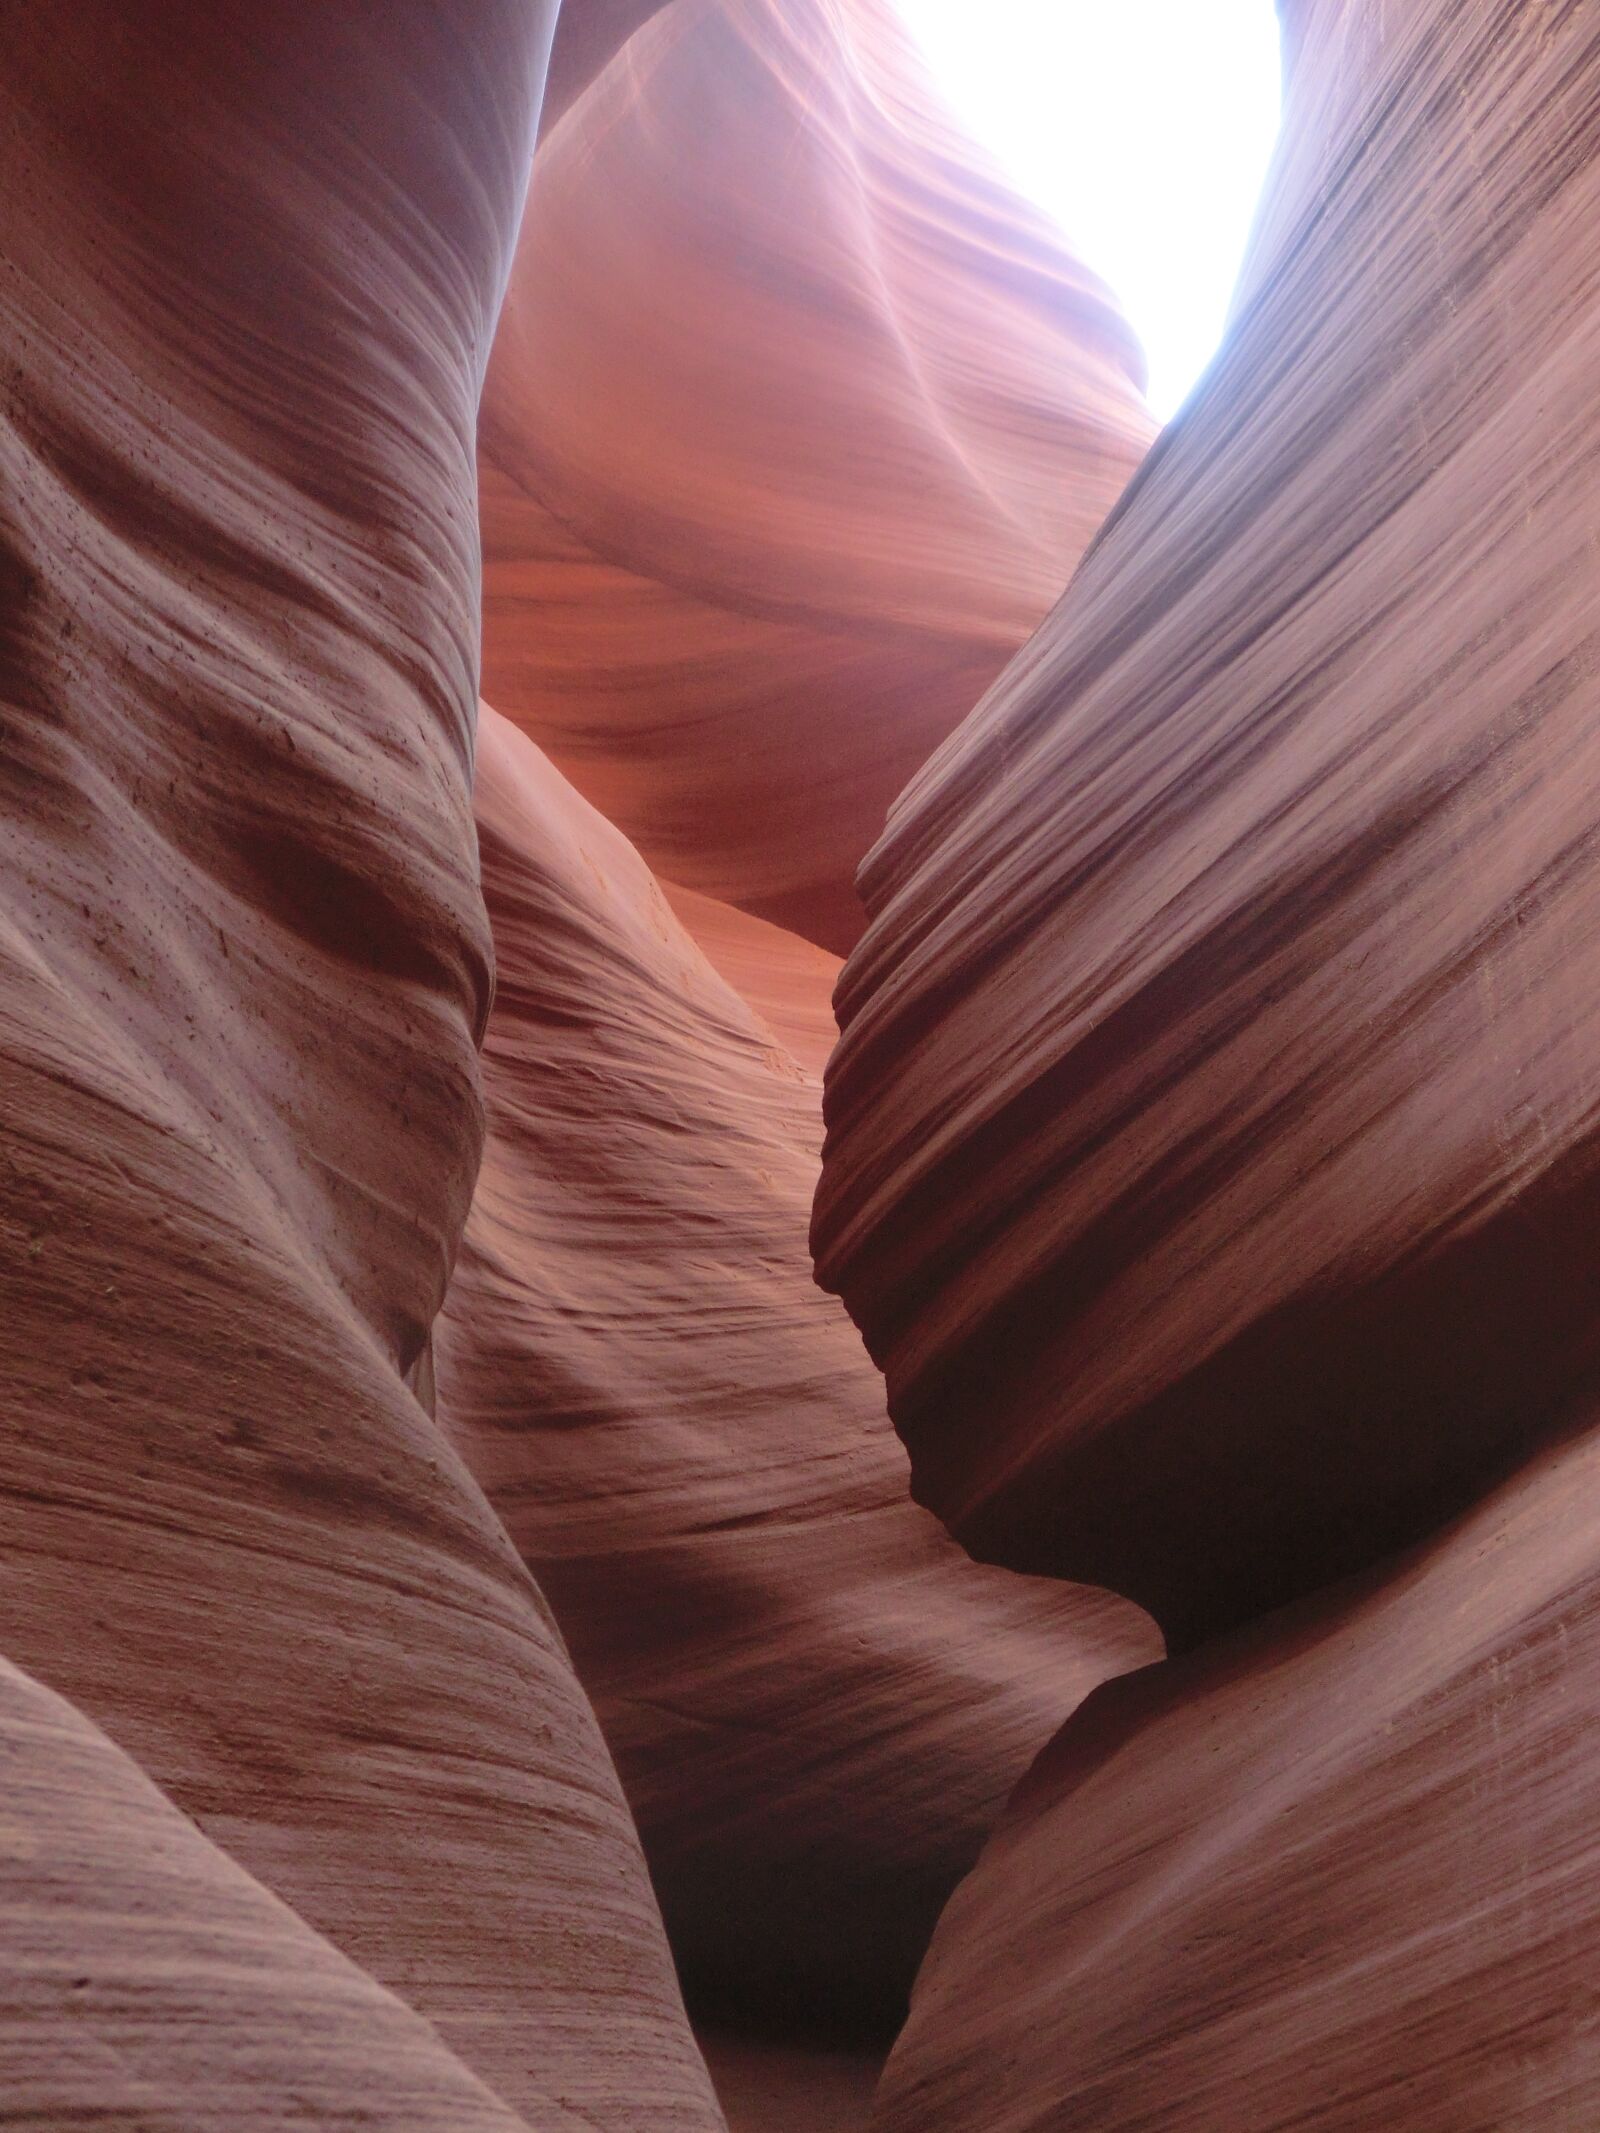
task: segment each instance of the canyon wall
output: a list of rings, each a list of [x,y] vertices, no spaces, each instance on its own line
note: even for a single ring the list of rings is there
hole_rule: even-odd
[[[74,1706],[0,1661],[0,1764],[7,1785],[0,1811],[0,1924],[7,1956],[0,1994],[0,2062],[11,2123],[44,2127],[223,2126],[257,2129],[357,2124],[390,2133],[522,2133],[526,2125],[447,2049],[436,2030],[332,1946],[215,1844]]]
[[[471,806],[480,595],[474,427],[530,160],[552,9],[508,0],[402,0],[312,17],[91,2],[64,24],[0,17],[0,256],[6,276],[0,638],[7,871],[0,978],[9,1425],[0,1448],[0,1733],[7,1765],[5,1910],[20,1957],[0,1999],[5,2089],[52,2128],[119,2120],[715,2128],[720,2116],[687,2024],[630,1803],[697,1998],[772,2032],[887,2035],[933,1924],[1020,1767],[1089,1687],[1160,1648],[1139,1610],[1103,1594],[976,1569],[909,1501],[875,1374],[805,1255],[836,957],[857,923],[848,880],[894,789],[1040,617],[1148,440],[1136,348],[1109,299],[943,115],[881,6],[623,5],[570,9],[482,437],[490,553],[489,663],[512,711],[671,868],[663,881],[528,740],[486,712],[477,788],[491,943]],[[861,2061],[739,2059],[741,2109],[804,2111],[808,2067],[857,2113]],[[434,1332],[483,1152],[478,1046],[485,1045],[489,1146],[448,1311]]]
[[[844,1296],[882,1367],[919,1494],[983,1557],[1105,1583],[1139,1598],[1183,1641],[1291,1598],[1427,1531],[1561,1418],[1587,1374],[1596,1318],[1583,1254],[1594,1214],[1592,751],[1595,281],[1572,236],[1596,198],[1595,33],[1580,11],[1395,5],[1309,11],[1276,175],[1230,337],[1197,399],[1158,444],[1049,623],[901,799],[860,880],[874,919],[837,992],[843,1039],[827,1076],[828,1159],[814,1227],[821,1278]]]
[[[813,1285],[804,1239],[820,1135],[819,1086],[690,939],[639,856],[524,737],[485,705],[481,715],[476,811],[499,978],[483,1056],[489,1127],[482,1173],[437,1344],[439,1414],[553,1605],[618,1762],[696,2011],[787,2033],[889,2037],[939,1910],[1029,1758],[1090,1687],[1161,1649],[1145,1618],[1106,1595],[975,1567],[907,1497],[904,1456],[882,1415],[881,1386],[841,1309]],[[759,946],[773,929],[745,919]]]
[[[940,1907],[1030,1756],[1090,1686],[1161,1649],[1138,1610],[1097,1593],[977,1569],[907,1499],[904,1458],[884,1419],[881,1383],[838,1305],[815,1288],[805,1240],[822,1131],[816,1075],[833,1041],[834,954],[859,922],[849,879],[895,790],[1043,615],[1150,437],[1137,348],[1110,299],[945,115],[892,12],[874,0],[672,0],[596,68],[611,15],[571,16],[555,58],[581,85],[543,138],[479,426],[487,575],[478,824],[499,981],[484,1050],[489,1129],[482,1175],[437,1344],[439,1413],[554,1607],[619,1765],[696,2014],[761,2034],[887,2040]]]
[[[363,0],[331,10],[88,0],[66,12],[0,12],[0,821],[0,1156],[5,1222],[0,1520],[4,1730],[7,1971],[0,1993],[0,2090],[39,2125],[253,2124],[713,2128],[721,2122],[683,2010],[636,1836],[602,1740],[546,1607],[480,1490],[413,1392],[474,1182],[481,1132],[476,1055],[491,984],[468,785],[479,625],[473,438],[478,395],[526,179],[551,10],[522,0]]]
[[[886,2133],[1050,2133],[1060,2129],[1356,2133],[1577,2133],[1600,2116],[1600,2035],[1594,2016],[1593,1953],[1600,1936],[1593,1743],[1600,1720],[1600,1584],[1596,1540],[1600,1436],[1592,1429],[1547,1452],[1473,1511],[1395,1564],[1096,1692],[1028,1776],[980,1863],[944,1913],[872,2121]]]
[[[847,2125],[922,1964],[875,2109],[882,2132],[1578,2133],[1600,2110],[1592,1996],[1596,1394],[1590,1279],[1596,909],[1600,22],[1564,0],[1286,0],[1287,126],[1217,364],[1151,456],[1138,351],[1110,296],[944,114],[886,0],[594,0],[568,9],[536,156],[551,7],[526,0],[353,0],[331,11],[86,0],[60,17],[0,8],[0,1346],[1,2112],[66,2133],[109,2124],[715,2133],[724,2121],[683,2005],[711,2026],[739,2128]]]
[[[1144,1601],[1188,1652],[1101,1688],[1040,1758],[942,1921],[876,2104],[883,2133],[1135,2133],[1135,2128],[1527,2133],[1592,2124],[1600,2099],[1593,1993],[1595,1307],[1593,1281],[1599,629],[1595,598],[1600,277],[1587,236],[1600,206],[1600,25],[1586,8],[1324,0],[1295,7],[1286,129],[1224,348],[1195,398],[1153,451],[1048,623],[901,798],[860,879],[872,922],[843,969],[815,1234],[821,1277],[844,1296],[882,1365],[917,1492],[981,1558],[1105,1582]]]
[[[1150,440],[1141,355],[1108,293],[945,115],[886,0],[675,0],[651,18],[545,137],[486,389],[481,430],[485,572],[485,693],[636,846],[657,874],[842,950],[860,929],[851,877],[894,795],[1041,619]]]

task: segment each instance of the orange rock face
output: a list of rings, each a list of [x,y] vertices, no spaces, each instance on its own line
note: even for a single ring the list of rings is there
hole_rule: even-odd
[[[881,1387],[841,1309],[813,1286],[804,1240],[820,1135],[818,1084],[699,952],[637,854],[513,727],[483,708],[476,796],[485,889],[494,931],[499,984],[483,1057],[490,1126],[482,1174],[437,1345],[440,1415],[550,1598],[622,1772],[692,1997],[710,2013],[866,2032],[893,2023],[938,1910],[1027,1759],[1088,1687],[1159,1649],[1148,1623],[1125,1602],[974,1567],[907,1498],[903,1456],[882,1415]],[[762,947],[774,930],[731,913],[722,949],[742,925]],[[780,1002],[798,1011],[797,944]]]
[[[840,966],[838,958],[799,936],[697,892],[663,882],[662,889],[676,917],[715,970],[743,998],[805,1072],[818,1082],[837,1037],[831,997]],[[816,1123],[820,1138],[820,1111]]]
[[[1301,9],[1285,146],[1229,342],[1195,403],[1159,444],[1051,621],[903,798],[861,877],[874,924],[843,972],[816,1240],[821,1278],[845,1297],[883,1368],[920,1497],[982,1556],[1114,1585],[1186,1639],[1310,1589],[1429,1529],[1555,1419],[1592,1366],[1598,871],[1589,856],[1600,785],[1594,730],[1595,375],[1600,307],[1576,234],[1600,206],[1600,27],[1587,11],[1393,3]]]
[[[487,694],[632,841],[658,875],[842,950],[860,929],[851,877],[894,795],[1044,614],[1149,441],[1138,350],[1107,294],[944,116],[884,0],[677,0],[651,19],[544,139],[481,416]]]
[[[540,1597],[477,1486],[412,1391],[467,1206],[480,1139],[475,1050],[490,988],[467,775],[478,635],[473,435],[477,396],[530,154],[547,12],[522,0],[360,0],[328,10],[86,0],[64,12],[7,8],[0,26],[0,800],[0,1169],[3,1203],[0,1651],[83,1713],[4,1675],[7,1978],[0,1992],[0,2109],[49,2127],[360,2122],[409,2127],[713,2127],[720,2122],[682,2008],[636,1837],[588,1706]]]

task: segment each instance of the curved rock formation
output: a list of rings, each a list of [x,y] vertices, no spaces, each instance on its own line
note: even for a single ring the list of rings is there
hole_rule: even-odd
[[[947,1907],[876,2103],[878,2133],[1048,2133],[1081,2125],[1102,2133],[1396,2129],[1396,2133],[1543,2133],[1600,2123],[1600,2036],[1594,2021],[1593,1954],[1600,1936],[1592,1747],[1600,1717],[1600,1439],[1591,1428],[1386,1576],[1305,1605],[1190,1656],[1101,1689],[1031,1772],[980,1864]]]
[[[408,2124],[713,2128],[720,2120],[688,2032],[640,1852],[598,1732],[539,1596],[480,1492],[412,1392],[470,1192],[479,1141],[475,1049],[489,987],[467,776],[478,633],[473,432],[479,384],[529,160],[547,10],[526,0],[356,0],[332,9],[86,0],[65,12],[10,8],[0,18],[0,813],[0,1168],[3,1210],[0,1650],[79,1706],[238,1862],[235,1874],[101,1757],[107,1806],[162,1850],[209,1905],[219,1962],[233,1933],[263,1936],[258,2026],[214,2047],[256,2052],[265,2085],[304,2063],[303,2111],[345,2082],[284,1974],[298,1962],[361,2021],[373,2115],[411,2084]],[[0,2030],[0,2090],[46,2050],[86,2050],[72,1932],[117,1956],[119,1892],[109,1922],[68,1918],[22,2025]],[[140,2058],[139,2123],[200,2122],[161,2056]],[[441,2045],[319,1945],[317,1934],[433,2024]],[[220,2025],[244,1985],[191,1985]],[[246,1873],[299,1913],[299,1927],[249,1891]],[[80,2107],[46,2082],[55,2126]],[[220,2070],[205,2122],[233,2106]]]
[[[667,6],[670,0],[568,0],[561,6],[549,60],[539,122],[541,136],[551,128],[644,22]]]
[[[1152,454],[1050,622],[901,801],[861,880],[874,923],[843,972],[815,1240],[821,1279],[843,1295],[883,1367],[919,1495],[981,1556],[1105,1583],[1142,1599],[1180,1640],[1306,1591],[1427,1530],[1533,1441],[1592,1368],[1599,874],[1594,561],[1600,291],[1581,232],[1600,210],[1600,24],[1589,10],[1398,0],[1361,6],[1301,7],[1282,163],[1229,340],[1201,392]]]
[[[1108,294],[942,113],[886,0],[674,0],[637,33],[543,142],[483,407],[480,436],[485,544],[485,691],[632,840],[658,875],[843,949],[860,929],[851,876],[893,796],[1038,622],[1143,452],[1153,429],[1137,389],[1143,362]]]
[[[129,1759],[63,1700],[0,1660],[0,1941],[0,2054],[8,2119],[61,2132],[118,2125],[260,2129],[360,2124],[383,2133],[525,2133],[526,2125],[446,2050],[435,2030],[338,1953],[199,1832]]]
[[[719,901],[664,882],[660,886],[677,918],[720,977],[754,1010],[807,1075],[819,1081],[838,1034],[830,1003],[840,967],[839,958],[796,935]],[[820,1108],[814,1137],[820,1145]]]
[[[881,1387],[842,1311],[811,1282],[804,1226],[817,1166],[818,1087],[690,941],[638,855],[513,727],[482,710],[476,808],[499,980],[483,1056],[489,1127],[484,1166],[437,1345],[440,1414],[550,1598],[623,1775],[693,2003],[707,2013],[887,2034],[942,1903],[1027,1759],[1088,1687],[1159,1648],[1148,1623],[1122,1601],[977,1569],[906,1498],[903,1456],[881,1414]]]

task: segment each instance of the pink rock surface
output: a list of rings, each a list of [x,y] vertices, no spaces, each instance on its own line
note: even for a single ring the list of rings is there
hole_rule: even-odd
[[[524,2133],[525,2124],[446,2048],[436,2030],[338,1952],[199,1831],[123,1753],[64,1700],[0,1661],[0,2034],[6,2122],[64,2133],[119,2127],[241,2128],[247,2133],[357,2125],[391,2133]]]
[[[1185,1640],[1308,1589],[1428,1530],[1530,1444],[1592,1367],[1600,900],[1594,560],[1600,298],[1584,232],[1600,210],[1600,23],[1590,10],[1397,0],[1361,5],[1302,7],[1284,142],[1229,341],[1195,401],[1153,452],[1051,620],[903,797],[860,879],[874,922],[843,972],[815,1240],[821,1279],[844,1296],[886,1372],[892,1413],[912,1452],[914,1489],[980,1555],[1128,1591]]]
[[[681,2003],[636,1837],[593,1718],[539,1595],[482,1494],[412,1391],[471,1191],[480,1134],[475,1047],[490,989],[468,782],[478,626],[473,435],[478,391],[529,161],[548,11],[525,0],[361,0],[331,9],[84,0],[66,11],[8,8],[0,19],[0,797],[0,1167],[3,1231],[0,1649],[99,1726],[175,1803],[170,1822],[141,1794],[150,1837],[192,1815],[195,1889],[251,1927],[250,1878],[290,1907],[267,1938],[255,2027],[228,2028],[244,1984],[189,1980],[216,2031],[217,2103],[202,2106],[176,2058],[106,2066],[106,2104],[133,2125],[231,2125],[230,2053],[261,2066],[263,2111],[305,2070],[303,2115],[398,2124],[412,2082],[415,2124],[713,2128],[721,2123]],[[86,2033],[71,1983],[144,1896],[132,1857],[109,1924],[67,1904],[38,1925],[28,2003],[0,2028],[0,2116],[53,2048],[67,2087],[39,2091],[72,2122]],[[335,2049],[304,2003],[319,1975],[360,2029]]]
[[[881,2069],[883,2050],[810,2048],[701,2030],[700,2036],[731,2133],[863,2133],[869,2122],[873,2095]]]
[[[0,1937],[0,2122],[60,2132],[368,2127],[407,2133],[718,2133],[724,2121],[669,1955],[663,1911],[734,2133],[857,2129],[885,2040],[952,1888],[873,2113],[892,2133],[1586,2133],[1600,2118],[1595,1802],[1597,1399],[1592,1281],[1600,770],[1595,731],[1600,18],[1558,0],[1286,0],[1290,120],[1220,363],[1118,506],[1058,609],[959,732],[918,768],[1046,609],[1148,440],[1136,350],[1110,299],[940,111],[885,0],[593,0],[568,7],[507,326],[478,406],[530,159],[553,8],[542,0],[352,0],[331,10],[89,0],[0,14]],[[818,1265],[866,1330],[929,1510],[913,1506],[876,1371],[805,1251],[839,984]],[[479,597],[475,440],[486,486],[491,679],[472,781]],[[873,922],[859,946],[850,873],[909,775],[862,880]]]
[[[487,693],[631,839],[657,874],[842,950],[860,929],[851,877],[895,793],[1042,617],[1153,433],[1139,390],[1143,361],[1108,293],[945,114],[885,0],[673,0],[637,33],[543,141],[481,416]]]
[[[1148,1623],[1125,1602],[974,1567],[906,1497],[904,1458],[881,1413],[881,1387],[842,1311],[813,1285],[803,1239],[820,1135],[817,1085],[697,950],[639,856],[508,722],[482,710],[476,808],[499,980],[483,1056],[489,1124],[483,1171],[437,1344],[440,1416],[550,1598],[623,1775],[694,2004],[795,2033],[809,2020],[834,2035],[892,2024],[939,1907],[1026,1760],[1089,1686],[1160,1649]]]
[[[1031,1772],[977,1868],[946,1910],[877,2101],[876,2133],[1152,2133],[1567,2133],[1600,2122],[1600,2035],[1592,1961],[1600,1930],[1593,1745],[1600,1722],[1600,1439],[1592,1427],[1392,1568],[1097,1692]]]
[[[541,134],[548,132],[641,25],[668,4],[670,0],[565,0],[557,18],[539,119]]]
[[[800,936],[713,899],[664,881],[660,886],[679,922],[721,978],[750,1005],[807,1075],[819,1081],[837,1036],[831,997],[841,959]]]

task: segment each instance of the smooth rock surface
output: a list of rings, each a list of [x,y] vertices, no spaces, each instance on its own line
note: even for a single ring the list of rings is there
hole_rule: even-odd
[[[884,2054],[882,2049],[806,2047],[700,2029],[698,2033],[731,2133],[865,2133]]]
[[[944,1914],[874,2111],[875,2133],[1380,2133],[1580,2133],[1600,2121],[1600,2011],[1592,1960],[1600,1933],[1600,1863],[1594,1749],[1600,1713],[1600,1441],[1592,1425],[1451,1529],[1386,1569],[1198,1651],[1107,1685],[1081,1709],[1022,1785],[1001,1829]]]
[[[898,789],[963,715],[1049,607],[1151,438],[1140,354],[1110,295],[944,112],[887,0],[675,0],[641,27],[542,142],[480,426],[485,546],[485,691],[631,839],[658,875],[843,950],[861,926],[850,878]]]
[[[813,1285],[803,1239],[820,1135],[817,1085],[694,946],[640,858],[522,735],[482,709],[476,809],[499,981],[483,1054],[489,1130],[481,1179],[437,1342],[439,1414],[549,1596],[619,1765],[696,2012],[742,2018],[784,2038],[890,2034],[937,1912],[1028,1758],[1088,1687],[1160,1650],[1149,1623],[1123,1601],[973,1567],[906,1495],[904,1457],[882,1415],[881,1387],[842,1311]]]
[[[837,1037],[831,995],[838,977],[841,959],[801,937],[717,900],[663,881],[660,886],[679,921],[720,977],[744,999],[807,1075],[819,1081]]]
[[[671,0],[564,0],[557,18],[539,120],[541,135],[549,131],[643,23]]]
[[[683,2010],[638,1843],[597,1728],[539,1594],[477,1486],[413,1393],[471,1191],[480,1133],[475,1047],[490,989],[468,780],[479,628],[473,437],[478,392],[529,162],[549,10],[525,0],[358,0],[330,9],[89,1],[0,12],[0,1326],[0,1650],[74,1703],[237,1863],[204,1869],[249,1932],[244,1874],[291,1907],[252,2029],[227,2035],[223,1987],[190,1980],[217,2023],[217,2066],[237,2047],[281,2088],[318,2036],[281,1973],[303,1960],[365,2025],[315,2098],[364,2081],[374,2115],[413,2077],[438,2093],[410,2122],[710,2130],[721,2122]],[[153,2057],[132,2124],[221,2125]],[[39,2050],[16,2031],[0,2043],[0,2116]],[[122,1926],[63,1916],[59,1957],[81,1931],[88,1957]]]
[[[1600,938],[1597,544],[1600,332],[1600,19],[1591,8],[1450,0],[1300,7],[1285,135],[1231,334],[1205,385],[1151,455],[1052,619],[903,797],[860,879],[874,923],[843,971],[815,1242],[821,1279],[844,1297],[887,1375],[891,1412],[912,1453],[914,1489],[979,1556],[1106,1583],[1143,1601],[1181,1642],[1315,1587],[1430,1529],[1529,1447],[1595,1366]]]

